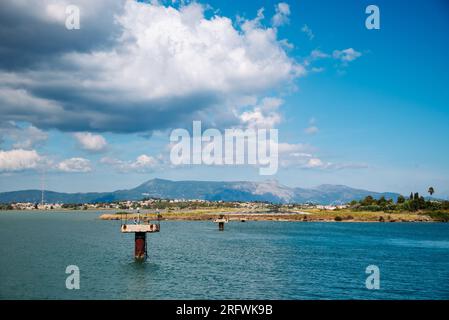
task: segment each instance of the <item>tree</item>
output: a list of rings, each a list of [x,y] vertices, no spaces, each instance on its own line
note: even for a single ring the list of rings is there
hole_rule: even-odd
[[[418,200],[412,200],[408,202],[409,210],[412,211],[417,211],[418,209]]]
[[[400,195],[399,195],[397,199],[397,203],[400,204],[404,203],[405,201],[405,200],[404,196]]]
[[[418,201],[418,208],[421,209],[425,209],[426,205],[426,204],[425,200],[423,196],[421,196]]]
[[[381,196],[377,202],[378,205],[385,206],[387,202],[387,201],[383,195],[382,198]]]
[[[432,196],[434,192],[434,188],[433,187],[429,187],[428,192],[430,195],[431,196]]]
[[[414,199],[413,194],[411,191],[409,199],[412,200]]]
[[[374,200],[372,196],[370,195],[366,196],[361,202],[361,205],[365,206],[373,204]]]
[[[414,194],[413,199],[415,200],[419,200],[419,193],[417,192],[415,193]]]

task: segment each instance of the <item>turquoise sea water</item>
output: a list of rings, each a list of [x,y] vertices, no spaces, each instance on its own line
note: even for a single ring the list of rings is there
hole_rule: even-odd
[[[290,222],[229,222],[220,233],[212,222],[188,222],[162,221],[160,234],[148,234],[148,262],[138,263],[133,261],[134,235],[120,234],[120,221],[103,221],[98,219],[99,213],[86,212],[70,213],[5,213],[0,213],[0,299],[449,299],[449,224],[437,223],[312,223]],[[365,267],[376,264],[380,269],[380,290],[368,290],[365,286]],[[68,290],[65,286],[67,265],[77,265],[80,270],[80,290]]]

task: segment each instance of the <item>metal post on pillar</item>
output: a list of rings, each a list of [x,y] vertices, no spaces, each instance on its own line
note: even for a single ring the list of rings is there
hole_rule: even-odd
[[[145,260],[146,258],[146,232],[136,232],[135,235],[135,259],[138,260]]]

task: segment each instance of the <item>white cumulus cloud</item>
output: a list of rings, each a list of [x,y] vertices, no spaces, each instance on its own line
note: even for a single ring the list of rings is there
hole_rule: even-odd
[[[6,151],[0,150],[0,172],[4,172],[19,171],[29,169],[33,169],[37,167],[42,158],[35,150],[13,149],[13,150]]]
[[[80,133],[75,133],[74,136],[80,145],[82,149],[93,152],[98,152],[103,151],[107,148],[107,143],[105,139],[102,135],[94,134],[87,132],[78,132]]]
[[[105,157],[101,159],[101,163],[115,167],[118,171],[123,172],[132,172],[132,171],[144,173],[147,172],[152,172],[157,167],[161,164],[160,159],[147,155],[143,154],[139,156],[134,160],[126,161],[117,159],[109,157]]]
[[[205,6],[195,3],[178,7],[132,1],[126,1],[115,13],[115,32],[109,36],[112,40],[107,46],[85,50],[64,51],[60,54],[49,53],[45,62],[9,72],[0,70],[0,79],[7,79],[0,83],[0,109],[7,119],[27,121],[42,129],[52,128],[74,132],[140,132],[166,129],[188,124],[194,119],[215,122],[219,124],[223,121],[236,124],[240,120],[234,115],[237,102],[248,96],[261,97],[271,90],[288,86],[296,78],[305,74],[304,67],[288,56],[281,41],[277,39],[277,28],[265,27],[259,21],[263,16],[262,11],[258,12],[257,22],[245,20],[237,25],[228,17],[217,15],[210,17],[204,14]],[[287,4],[279,3],[273,23],[278,25],[287,21],[290,10]],[[47,14],[58,21],[59,6],[51,7]],[[83,9],[87,3],[81,2]],[[80,32],[85,32],[82,24]],[[99,14],[102,10],[93,10]],[[29,53],[35,52],[30,48]]]
[[[304,167],[307,168],[325,168],[329,166],[330,164],[331,163],[323,162],[321,159],[317,158],[311,158],[305,163]]]
[[[360,57],[362,54],[352,48],[347,48],[349,49],[339,50],[334,50],[333,53],[333,57],[336,59],[338,59],[345,63],[353,61]]]
[[[92,169],[89,160],[84,158],[75,157],[73,158],[67,159],[60,162],[56,166],[58,170],[65,172],[72,172],[70,173],[79,172],[83,173],[87,172],[90,172]]]
[[[272,97],[267,98],[263,98],[261,102],[253,107],[252,110],[246,111],[241,114],[240,117],[242,124],[247,127],[253,129],[269,129],[274,127],[282,121],[281,116],[279,112],[279,107],[283,104],[283,100],[278,98]]]
[[[275,6],[275,14],[272,18],[272,24],[274,27],[278,27],[288,23],[289,22],[290,8],[288,4],[283,2],[279,3]]]

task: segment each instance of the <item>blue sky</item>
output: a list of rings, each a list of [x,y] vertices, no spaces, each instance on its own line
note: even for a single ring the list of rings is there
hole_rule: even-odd
[[[123,14],[121,1],[102,11],[102,1],[94,8],[81,1],[81,29],[69,34],[57,23],[63,23],[59,14],[48,17],[37,9],[33,14],[6,0],[3,11],[20,18],[26,16],[25,28],[46,30],[33,44],[24,36],[15,42],[3,38],[1,63],[0,110],[0,191],[39,188],[41,174],[45,170],[46,189],[62,191],[106,191],[132,187],[154,177],[178,180],[255,180],[274,179],[288,186],[312,187],[323,183],[340,184],[377,191],[393,191],[407,194],[411,191],[425,192],[430,185],[435,187],[437,196],[447,198],[449,194],[449,105],[449,61],[449,5],[444,1],[283,1],[289,8],[277,25],[272,18],[280,11],[279,1],[199,1],[205,16],[198,16],[199,9],[189,15],[182,9],[193,5],[176,3],[170,14],[155,7],[167,9],[168,3],[131,5]],[[174,167],[167,163],[169,135],[173,128],[190,128],[192,120],[203,120],[208,126],[220,129],[241,125],[238,112],[254,112],[266,97],[280,100],[274,111],[281,119],[273,126],[279,130],[279,142],[319,160],[322,165],[308,166],[306,158],[293,165],[281,166],[275,176],[259,176],[257,168],[245,166],[194,166]],[[216,36],[224,58],[234,46],[258,52],[248,54],[248,64],[260,65],[269,61],[279,69],[286,65],[301,72],[259,73],[260,85],[245,73],[235,81],[231,70],[202,53],[209,46],[207,31]],[[202,33],[188,33],[182,47],[163,47],[176,60],[155,59],[155,65],[146,64],[160,48],[155,36],[141,36],[148,30],[159,32],[163,27],[151,25],[157,21],[176,37],[178,30],[170,30],[179,22],[185,28],[191,27],[190,21],[217,21],[215,16],[232,19],[232,26],[208,24]],[[253,21],[262,7],[264,16],[252,28],[267,37],[270,29],[275,36],[260,53],[254,48],[258,42],[248,36],[231,45],[224,31],[241,32],[244,21]],[[380,7],[380,30],[365,29],[365,9],[370,3]],[[124,31],[146,42],[138,50],[115,39]],[[225,74],[219,86],[209,87],[221,73],[209,79],[206,72],[210,62]],[[156,69],[168,61],[184,61],[179,73],[186,77],[170,77],[170,73],[177,74],[176,65],[164,66],[163,72]],[[0,27],[18,32],[17,19],[8,19]],[[205,45],[202,52],[184,52],[191,42]],[[128,68],[128,64],[134,53],[137,68]],[[121,24],[114,23],[114,14],[122,17]],[[56,43],[48,44],[50,34]],[[136,103],[134,94],[142,94]],[[165,19],[176,19],[165,25]],[[267,52],[277,53],[271,59]],[[197,78],[188,78],[190,74],[197,74]],[[52,2],[43,0],[43,7]],[[100,91],[103,98],[95,99]],[[178,22],[177,15],[185,17]]]

